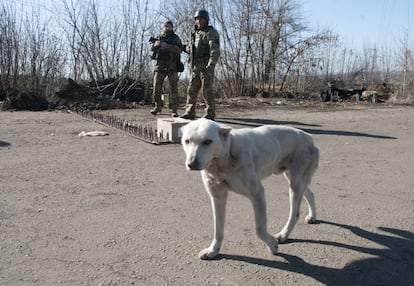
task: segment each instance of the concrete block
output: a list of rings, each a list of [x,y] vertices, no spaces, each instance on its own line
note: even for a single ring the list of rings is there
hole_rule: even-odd
[[[178,117],[176,118],[172,117],[170,118],[158,118],[157,121],[157,134],[159,138],[159,141],[163,142],[168,141],[176,143],[180,143],[181,137],[181,135],[180,128],[184,125],[190,122],[190,120],[184,119]]]

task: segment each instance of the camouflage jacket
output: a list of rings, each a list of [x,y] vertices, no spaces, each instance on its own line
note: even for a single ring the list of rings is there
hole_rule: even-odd
[[[208,26],[201,30],[196,30],[192,38],[194,51],[192,57],[192,62],[191,64],[193,71],[202,71],[208,68],[212,67],[214,68],[218,61],[220,54],[220,48],[219,35],[216,29],[211,26]]]
[[[155,62],[154,71],[169,71],[177,69],[177,63],[180,59],[180,55],[182,51],[182,44],[181,40],[178,35],[174,33],[168,34],[162,32],[159,36],[157,40],[152,45],[151,50],[153,51],[154,55]],[[166,48],[160,49],[161,41],[167,44]]]

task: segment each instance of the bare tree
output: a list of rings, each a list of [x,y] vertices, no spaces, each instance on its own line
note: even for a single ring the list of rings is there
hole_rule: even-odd
[[[254,18],[251,0],[245,0],[236,2],[220,1],[215,5],[214,16],[218,24],[221,35],[222,46],[221,47],[221,79],[225,84],[227,95],[231,97],[235,95],[242,95],[245,87],[248,83],[249,76],[247,67],[252,55],[251,43],[252,39],[251,22]]]
[[[400,44],[400,52],[398,56],[398,60],[400,67],[401,72],[400,81],[400,86],[399,93],[402,100],[405,101],[411,100],[413,96],[414,84],[414,57],[413,50],[409,48],[408,31],[407,29],[404,34],[404,37]]]
[[[222,34],[223,50],[222,64],[224,80],[229,87],[229,94],[242,94],[247,85],[253,89],[274,91],[282,91],[293,66],[300,57],[303,61],[307,51],[330,39],[330,35],[325,32],[304,37],[300,36],[306,30],[299,13],[299,4],[293,0],[263,0],[259,1],[244,0],[234,2],[220,1],[216,3],[215,15],[219,23],[219,28]],[[282,76],[282,82],[278,79]]]
[[[1,12],[0,19],[0,28],[1,32],[0,41],[1,60],[0,61],[1,89],[13,88],[32,92],[37,95],[43,94],[49,85],[53,83],[62,74],[61,71],[65,63],[65,59],[60,41],[49,28],[47,20],[42,21],[40,14],[40,10],[34,8],[32,14],[18,15],[12,7],[7,8],[3,6]],[[20,21],[16,21],[19,17]]]
[[[126,88],[122,85],[131,79],[144,82],[149,86],[152,76],[152,69],[148,38],[158,34],[163,21],[170,20],[174,22],[176,31],[185,43],[189,43],[191,32],[194,28],[194,14],[198,9],[205,8],[211,13],[211,24],[219,31],[221,40],[221,55],[217,70],[217,93],[226,97],[245,95],[254,95],[261,91],[274,93],[286,90],[305,91],[315,81],[337,79],[349,85],[355,85],[362,81],[371,84],[391,81],[393,70],[404,70],[401,84],[404,95],[412,77],[412,53],[407,40],[403,42],[398,61],[399,66],[394,65],[388,48],[366,47],[362,52],[345,48],[332,31],[312,31],[308,29],[301,14],[300,0],[239,0],[235,1],[211,0],[185,0],[159,1],[157,8],[147,0],[123,0],[116,3],[105,3],[95,0],[84,1],[76,0],[61,0],[55,4],[62,8],[56,15],[55,24],[50,25],[49,21],[52,16],[40,13],[39,7],[32,15],[17,16],[17,3],[2,4],[0,12],[0,89],[18,87],[18,79],[26,78],[19,84],[40,94],[49,82],[63,76],[71,76],[77,81],[84,79],[94,82],[99,89],[107,88],[102,82],[109,78],[115,80],[114,94]],[[63,40],[56,35],[61,32],[65,36]]]
[[[112,7],[103,7],[94,1],[83,3],[70,0],[62,0],[66,20],[63,29],[70,47],[73,66],[73,73],[76,79],[84,78],[93,81],[98,89],[110,87],[100,83],[107,79],[114,79],[115,83],[111,83],[111,89],[115,85],[113,97],[119,92],[128,90],[131,86],[124,86],[131,79],[137,81],[146,82],[150,73],[149,62],[149,52],[146,39],[150,24],[151,15],[148,10],[148,1],[135,0],[131,1],[125,0],[116,6],[117,13],[108,14],[103,11]]]
[[[0,87],[2,90],[17,87],[17,82],[19,70],[18,71],[19,63],[19,54],[20,34],[18,25],[16,22],[15,11],[9,7],[3,6],[0,12]]]

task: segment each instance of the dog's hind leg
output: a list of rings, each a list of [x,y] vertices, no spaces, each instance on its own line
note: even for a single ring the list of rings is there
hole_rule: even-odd
[[[286,176],[290,182],[289,191],[290,210],[288,220],[284,227],[282,229],[276,236],[276,237],[280,243],[285,242],[296,224],[299,217],[300,206],[304,194],[307,188],[307,184],[303,180],[301,177],[297,178],[293,178],[285,173]]]
[[[311,191],[309,187],[308,186],[304,194],[305,199],[308,205],[308,213],[306,217],[305,218],[305,222],[309,224],[315,223],[316,221],[316,209],[314,195]]]
[[[316,211],[315,200],[314,195],[309,186],[311,181],[311,179],[316,170],[317,170],[319,161],[319,149],[315,147],[311,148],[309,157],[308,166],[305,171],[304,173],[304,177],[307,182],[307,187],[304,194],[305,199],[308,205],[308,213],[306,217],[305,218],[305,222],[310,224],[316,222]]]
[[[276,239],[268,232],[267,227],[266,201],[264,191],[263,185],[259,184],[258,191],[251,195],[250,199],[253,206],[255,218],[256,229],[256,233],[259,238],[265,242],[269,250],[272,254],[276,254],[278,249],[278,243]]]

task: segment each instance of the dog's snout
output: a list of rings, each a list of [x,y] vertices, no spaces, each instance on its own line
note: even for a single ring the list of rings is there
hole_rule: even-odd
[[[191,162],[187,163],[187,168],[191,170],[198,170],[200,169],[200,165],[197,159],[192,160]]]

